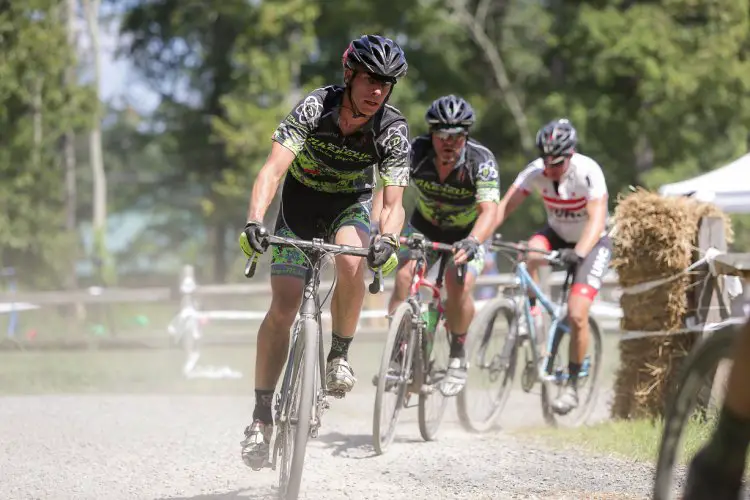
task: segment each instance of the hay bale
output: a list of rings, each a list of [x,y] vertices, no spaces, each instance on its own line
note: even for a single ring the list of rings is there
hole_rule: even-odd
[[[615,397],[612,406],[612,417],[621,419],[654,418],[664,415],[669,396],[676,384],[676,377],[685,358],[692,348],[697,335],[680,333],[656,337],[639,338],[620,343],[621,364],[616,375],[614,386]]]
[[[698,338],[695,334],[673,334],[684,327],[685,317],[690,313],[688,291],[694,285],[695,276],[686,275],[639,294],[622,294],[620,302],[623,313],[621,328],[626,331],[664,332],[663,336],[629,340],[620,343],[621,362],[615,383],[615,398],[611,413],[614,418],[655,417],[663,415],[663,403],[677,368]],[[699,258],[695,249],[701,217],[718,216],[724,219],[728,242],[733,235],[729,218],[715,206],[686,197],[664,197],[641,188],[628,195],[620,198],[615,214],[617,229],[614,239],[613,268],[617,271],[620,285],[624,288],[676,275],[683,271]]]

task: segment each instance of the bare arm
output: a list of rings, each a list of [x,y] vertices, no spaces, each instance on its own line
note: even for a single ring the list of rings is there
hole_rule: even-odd
[[[505,221],[521,204],[527,197],[528,193],[514,185],[512,185],[500,201],[497,208],[495,216],[495,224],[493,230],[497,230]]]
[[[381,213],[383,208],[384,188],[381,188],[374,193],[372,206],[371,217],[371,227],[380,227]]]
[[[271,151],[259,173],[254,184],[251,198],[247,215],[247,221],[257,221],[262,222],[266,212],[278,188],[281,179],[288,169],[295,157],[294,153],[277,142],[273,142]]]
[[[490,237],[494,229],[497,206],[495,202],[490,201],[477,203],[478,217],[469,236],[474,237],[480,244]],[[464,264],[467,260],[467,255],[464,248],[454,252],[454,261],[456,265]]]
[[[487,240],[493,232],[495,225],[496,215],[498,204],[494,202],[484,202],[477,204],[478,217],[471,231],[470,235],[476,238],[479,242],[483,242]]]
[[[379,226],[381,234],[394,234],[398,237],[402,229],[405,217],[405,212],[402,203],[403,193],[405,188],[401,186],[390,185],[385,187],[381,190],[382,196],[382,209],[380,213]]]
[[[586,207],[589,219],[583,231],[583,233],[575,248],[576,253],[582,257],[588,255],[599,240],[606,224],[607,204],[607,195],[600,198],[589,200]]]

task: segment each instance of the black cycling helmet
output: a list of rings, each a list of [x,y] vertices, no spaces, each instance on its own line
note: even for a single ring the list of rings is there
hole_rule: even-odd
[[[572,154],[577,144],[577,132],[569,120],[564,118],[552,121],[543,126],[538,132],[536,138],[536,144],[542,155],[543,156],[553,156],[555,157],[568,156]]]
[[[458,127],[468,129],[473,125],[475,120],[474,111],[470,104],[463,98],[453,95],[449,95],[438,98],[434,101],[426,113],[425,118],[430,128],[456,128]]]
[[[353,40],[343,54],[342,63],[344,67],[356,71],[362,68],[369,73],[394,83],[407,74],[408,65],[403,51],[400,46],[391,39],[377,35],[365,35],[357,39]]]

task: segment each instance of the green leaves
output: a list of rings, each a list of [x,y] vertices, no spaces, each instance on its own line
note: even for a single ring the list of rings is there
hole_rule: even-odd
[[[89,91],[84,87],[64,87],[62,74],[74,61],[74,53],[67,44],[65,28],[59,15],[59,1],[39,0],[34,2],[12,2],[0,12],[0,38],[3,48],[0,54],[0,266],[15,266],[21,281],[42,286],[58,285],[61,273],[71,266],[71,251],[76,242],[76,235],[63,232],[63,171],[61,167],[60,139],[67,130],[78,130],[90,121]]]

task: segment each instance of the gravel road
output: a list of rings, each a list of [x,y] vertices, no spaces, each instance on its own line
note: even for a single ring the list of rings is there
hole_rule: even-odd
[[[239,442],[252,402],[250,397],[142,395],[73,395],[5,397],[0,399],[0,499],[176,499],[273,498],[278,474],[269,470],[254,472],[244,467],[239,456]],[[405,410],[397,439],[385,456],[375,456],[371,444],[371,417],[374,388],[361,382],[345,400],[337,401],[325,417],[319,438],[310,442],[303,481],[304,499],[427,499],[460,498],[474,499],[549,498],[647,498],[653,472],[650,466],[606,457],[595,457],[577,450],[555,451],[500,431],[480,436],[462,431],[452,404],[437,441],[425,444],[419,436],[416,409]],[[542,424],[537,396],[512,394],[503,422],[508,426]],[[606,411],[603,402],[597,412],[600,416]]]

